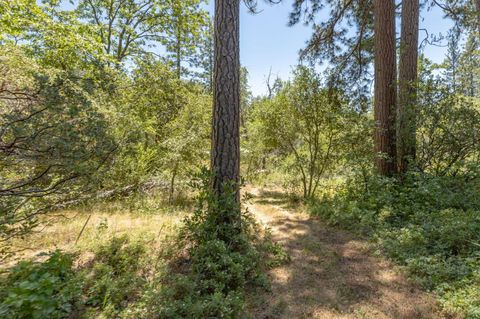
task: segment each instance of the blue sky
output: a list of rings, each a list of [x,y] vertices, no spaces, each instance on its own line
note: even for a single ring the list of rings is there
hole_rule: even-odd
[[[287,79],[293,66],[297,63],[299,50],[303,47],[312,34],[311,26],[298,25],[288,28],[287,23],[293,0],[284,0],[281,4],[273,5],[261,4],[259,8],[261,12],[255,15],[250,14],[243,4],[241,11],[241,43],[241,63],[249,70],[249,84],[254,95],[265,94],[266,90],[265,80],[271,68],[273,76],[278,74],[282,79]],[[443,19],[441,11],[438,8],[422,12],[421,28],[426,28],[430,34],[446,34],[451,26],[451,22]],[[445,48],[434,46],[428,46],[425,50],[425,54],[435,62],[441,62],[446,52]],[[213,13],[214,0],[210,0],[209,11]],[[425,32],[420,32],[420,41],[425,37]]]
[[[293,66],[297,63],[299,50],[303,48],[313,32],[311,27],[300,24],[291,27],[287,25],[292,6],[293,0],[283,0],[280,4],[268,5],[259,0],[259,13],[252,15],[242,3],[241,10],[241,49],[241,63],[249,70],[249,84],[254,95],[261,95],[266,93],[266,79],[271,68],[273,78],[278,75],[281,79],[288,79]],[[421,15],[421,23],[420,28],[428,30],[430,36],[446,35],[452,25],[451,21],[443,19],[441,9],[435,8],[428,10],[424,9]],[[441,62],[447,50],[443,47],[433,46],[427,46],[424,52],[426,56],[435,62]],[[214,0],[210,0],[206,8],[213,14]],[[420,31],[420,40],[425,38],[426,32]],[[68,1],[63,1],[62,5],[68,8]],[[398,21],[396,29],[400,27]],[[329,13],[325,12],[324,17]]]

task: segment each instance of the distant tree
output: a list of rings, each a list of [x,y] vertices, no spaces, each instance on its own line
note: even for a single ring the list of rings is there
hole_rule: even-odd
[[[476,16],[477,31],[480,35],[480,0],[475,0],[475,12],[474,16]]]
[[[382,175],[387,176],[393,176],[395,172],[395,161],[396,157],[395,140],[396,80],[396,45],[395,22],[395,0],[374,0],[375,40],[375,72],[374,115],[376,124],[374,137],[375,143],[375,151],[377,155],[376,163],[378,172]]]
[[[282,87],[282,82],[280,78],[277,76],[272,82],[272,70],[270,69],[269,73],[265,82],[267,87],[267,98],[269,99],[273,98],[274,95],[279,92],[279,91]]]
[[[150,57],[142,59],[131,72],[131,77],[125,78],[116,92],[116,96],[110,100],[113,105],[111,123],[117,137],[122,143],[122,147],[118,152],[115,164],[111,169],[109,180],[114,188],[136,184],[140,184],[155,176],[169,177],[171,164],[166,162],[166,158],[171,156],[172,148],[168,146],[169,139],[174,133],[171,127],[189,101],[189,89],[183,82],[176,77],[176,73],[166,63]]]
[[[251,104],[252,100],[252,93],[250,89],[250,87],[248,83],[248,76],[249,74],[247,68],[241,66],[240,71],[240,109],[241,125],[244,129],[246,120],[246,115]]]
[[[446,76],[449,82],[451,88],[453,92],[457,92],[458,89],[459,65],[461,54],[460,47],[461,35],[461,31],[460,27],[457,23],[449,32],[447,36],[448,42],[446,57],[444,64]]]
[[[419,68],[417,121],[418,125],[417,132],[417,156],[416,165],[422,171],[436,175],[458,175],[468,173],[476,174],[480,160],[480,102],[479,98],[473,98],[451,90],[450,84],[446,79],[446,75],[438,72],[438,66],[421,56]]]
[[[171,201],[175,198],[176,180],[182,178],[186,179],[193,173],[197,172],[208,163],[208,150],[210,141],[211,109],[211,96],[195,88],[190,88],[189,92],[185,94],[186,100],[184,107],[180,110],[175,119],[168,123],[165,127],[167,134],[160,144],[161,149],[163,149],[161,160],[162,164],[161,167],[170,174],[169,199]]]
[[[459,90],[462,94],[472,97],[480,97],[480,46],[478,46],[479,41],[474,35],[470,35],[467,39],[464,45],[464,49],[459,58],[458,65],[458,73],[457,75],[460,87]]]
[[[165,32],[165,26],[168,25],[170,17],[167,13],[167,2],[160,0],[78,0],[78,6],[76,9],[80,17],[88,21],[97,27],[103,44],[103,49],[105,53],[111,56],[118,62],[122,62],[128,57],[144,52],[145,46],[150,45],[150,41],[158,42],[163,39]]]
[[[195,66],[195,57],[197,53],[197,47],[202,39],[202,29],[208,25],[208,13],[200,8],[200,4],[205,0],[171,0],[166,13],[169,17],[169,21],[166,25],[165,36],[162,42],[165,46],[168,53],[168,59],[172,62],[178,78],[180,78],[188,73],[188,69],[184,66],[185,62],[189,65]]]
[[[86,78],[91,76],[97,70],[99,62],[107,60],[101,51],[101,42],[96,33],[95,28],[80,21],[76,15],[70,11],[64,11],[57,8],[54,1],[41,4],[31,0],[21,0],[17,1],[0,1],[0,45],[13,44],[20,47],[39,60],[41,64],[65,70],[81,70],[82,77]]]
[[[210,19],[208,19],[208,23],[202,27],[201,36],[196,46],[197,51],[194,57],[193,61],[193,65],[199,69],[194,76],[195,79],[204,85],[208,92],[213,93],[213,85],[214,79],[213,75],[214,69],[214,30],[213,21]]]

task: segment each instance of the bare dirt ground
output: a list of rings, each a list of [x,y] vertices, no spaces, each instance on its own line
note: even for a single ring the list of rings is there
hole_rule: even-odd
[[[271,229],[273,239],[282,245],[291,258],[291,262],[272,270],[269,274],[272,284],[271,291],[258,300],[253,317],[260,319],[287,318],[291,319],[308,318],[382,318],[407,319],[450,318],[440,312],[433,297],[408,282],[398,269],[384,259],[373,255],[371,244],[347,232],[332,228],[305,213],[296,211],[283,193],[276,191],[267,191],[254,188],[246,189],[253,197],[247,207],[255,215],[260,222]]]

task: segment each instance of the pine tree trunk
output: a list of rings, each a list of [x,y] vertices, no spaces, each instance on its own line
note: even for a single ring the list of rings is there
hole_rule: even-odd
[[[418,48],[419,26],[419,0],[403,0],[402,5],[402,17],[400,51],[399,80],[399,93],[397,118],[398,122],[396,143],[397,147],[398,172],[402,174],[406,172],[410,163],[415,160],[416,152],[416,98],[416,94],[418,67]]]
[[[236,199],[239,203],[240,147],[239,143],[240,105],[240,70],[239,47],[239,20],[240,0],[215,0],[215,30],[214,97],[212,139],[211,168],[214,174],[213,189],[217,195],[222,195],[225,184],[230,184],[236,189]]]
[[[181,79],[182,70],[181,67],[181,63],[182,59],[181,54],[181,45],[182,47],[181,32],[180,27],[181,26],[177,25],[176,36],[176,42],[175,46],[176,56],[176,62],[175,60],[177,77],[179,79]],[[178,22],[179,24],[181,23],[179,22]]]
[[[395,22],[395,0],[374,0],[374,18],[375,42],[374,46],[375,52],[375,74],[374,115],[376,124],[374,136],[375,146],[375,151],[377,155],[376,164],[379,174],[386,176],[393,176],[395,172],[395,166],[396,151],[395,142],[396,82],[396,45]]]

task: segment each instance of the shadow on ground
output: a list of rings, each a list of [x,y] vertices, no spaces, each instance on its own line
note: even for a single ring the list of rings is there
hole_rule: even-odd
[[[440,314],[432,297],[411,284],[388,262],[372,255],[371,246],[366,242],[346,232],[326,226],[319,220],[291,209],[294,205],[287,196],[279,192],[252,190],[253,197],[249,208],[261,222],[271,228],[274,240],[280,243],[291,257],[291,262],[270,272],[272,290],[257,301],[254,312],[254,318],[287,318],[291,319],[304,318],[393,318],[397,319],[448,318]]]
[[[269,190],[262,190],[259,195],[260,196],[255,197],[255,203],[261,205],[273,205],[278,206],[284,209],[290,209],[292,210],[298,207],[300,202],[299,199],[293,196],[279,191]]]

